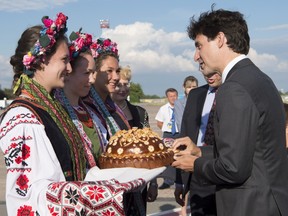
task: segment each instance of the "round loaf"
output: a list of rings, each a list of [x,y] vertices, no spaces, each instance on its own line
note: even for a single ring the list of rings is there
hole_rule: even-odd
[[[137,128],[133,128],[129,130],[124,130],[118,131],[115,135],[110,138],[107,148],[107,151],[99,157],[99,165],[101,169],[110,168],[128,167],[143,168],[151,169],[164,166],[170,165],[173,161],[173,157],[174,153],[171,149],[165,146],[162,140],[157,133],[153,132],[150,128],[139,129]]]

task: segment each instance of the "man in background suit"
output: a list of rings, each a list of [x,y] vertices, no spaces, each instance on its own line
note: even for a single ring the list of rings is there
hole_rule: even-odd
[[[184,111],[181,127],[180,137],[188,137],[199,146],[208,145],[211,143],[205,143],[204,138],[206,132],[206,128],[208,121],[209,114],[212,107],[215,95],[215,89],[221,85],[221,77],[218,72],[214,72],[204,77],[208,84],[199,87],[190,91]],[[174,194],[176,200],[179,205],[184,205],[184,196],[190,189],[190,208],[192,216],[211,215],[209,216],[216,215],[215,186],[203,186],[198,184],[192,176],[190,172],[185,172],[178,169],[176,173],[176,186]]]
[[[184,96],[183,98],[178,99],[174,101],[174,110],[175,120],[179,133],[181,130],[181,126],[184,109],[186,104],[189,92],[193,89],[197,88],[198,86],[198,79],[193,76],[187,76],[184,80],[183,84]]]
[[[222,84],[216,95],[216,109],[214,117],[215,147],[208,146],[198,147],[188,138],[179,142],[175,141],[173,147],[174,151],[181,145],[187,146],[185,150],[176,155],[172,166],[188,171],[192,171],[198,182],[204,185],[212,184],[216,185],[216,194],[217,214],[223,216],[272,216],[288,215],[287,201],[288,197],[288,165],[285,147],[285,115],[282,101],[277,89],[271,79],[257,67],[247,57],[249,50],[250,39],[246,22],[241,13],[235,11],[217,10],[213,10],[201,14],[198,21],[193,17],[188,28],[188,36],[195,41],[196,49],[194,59],[204,71],[219,71],[222,75]]]

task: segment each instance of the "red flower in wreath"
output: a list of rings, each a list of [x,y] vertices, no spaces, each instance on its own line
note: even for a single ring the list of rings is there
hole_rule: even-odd
[[[23,205],[25,206],[21,206],[18,210],[17,212],[17,216],[34,216],[34,211],[32,211],[32,207],[30,206]]]
[[[23,144],[22,149],[22,156],[23,160],[24,160],[30,157],[30,147],[25,144]]]
[[[22,175],[22,173],[18,178],[16,182],[16,183],[22,191],[23,190],[24,190],[28,188],[28,184],[29,180],[26,175]]]
[[[98,202],[101,198],[104,198],[103,193],[106,191],[101,187],[99,187],[95,185],[96,186],[90,187],[87,188],[89,189],[86,193],[86,195],[90,197],[90,199],[94,199]]]

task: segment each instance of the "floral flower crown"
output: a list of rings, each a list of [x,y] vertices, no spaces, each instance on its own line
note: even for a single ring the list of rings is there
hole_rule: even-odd
[[[87,33],[82,33],[82,28],[79,28],[81,29],[77,32],[72,32],[69,37],[70,41],[69,47],[70,59],[71,61],[75,60],[81,52],[84,52],[89,49],[92,44],[92,35]]]
[[[57,13],[57,17],[54,21],[49,18],[48,16],[44,16],[42,19],[43,24],[44,24],[43,28],[40,32],[40,36],[39,38],[34,45],[27,54],[23,56],[23,60],[22,61],[25,68],[24,72],[28,75],[30,75],[34,73],[30,70],[33,63],[34,62],[35,62],[37,58],[43,58],[48,50],[49,52],[56,42],[57,37],[58,37],[60,32],[64,34],[67,30],[66,23],[68,17],[62,13]]]
[[[97,58],[100,54],[108,52],[112,52],[116,54],[117,56],[117,58],[119,58],[117,46],[117,43],[113,42],[108,38],[100,38],[93,42],[90,47],[92,54],[94,58]]]

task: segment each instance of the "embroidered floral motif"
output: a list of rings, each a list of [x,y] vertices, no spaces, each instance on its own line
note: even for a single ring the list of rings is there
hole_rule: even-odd
[[[96,185],[94,186],[88,187],[89,190],[86,193],[87,197],[88,195],[91,200],[95,199],[97,202],[101,199],[104,198],[103,193],[106,191],[103,188],[99,187]]]
[[[48,191],[46,195],[49,209],[51,215],[75,215],[79,216],[90,215],[103,215],[108,216],[125,215],[123,207],[123,193],[133,190],[139,187],[145,183],[144,179],[139,179],[126,183],[121,183],[114,179],[110,180],[90,182],[69,182],[51,183],[48,187]]]
[[[79,197],[79,193],[78,195],[76,188],[74,191],[71,186],[68,191],[67,189],[66,192],[68,194],[64,197],[68,199],[70,204],[72,204],[76,205],[78,201]]]
[[[28,166],[26,165],[28,164],[24,161],[30,157],[30,147],[23,142],[27,139],[31,139],[30,135],[29,137],[25,138],[18,143],[15,142],[11,143],[7,150],[3,153],[5,153],[5,163],[8,169],[15,161],[16,164],[20,164],[24,167]],[[9,156],[6,156],[7,155]]]
[[[55,207],[52,207],[48,206],[49,211],[51,216],[58,216],[59,214],[55,211]]]
[[[105,209],[102,213],[103,216],[115,216],[116,215],[115,212],[112,212],[108,210],[106,212]]]
[[[17,216],[34,216],[34,211],[32,211],[32,207],[31,206],[23,205],[25,206],[21,206],[18,210],[17,212]],[[36,215],[38,215],[37,212]]]
[[[16,182],[16,183],[19,187],[21,190],[26,190],[28,188],[28,184],[29,180],[26,175],[21,174],[18,178]]]
[[[18,178],[16,182],[16,183],[19,187],[20,188],[16,188],[16,192],[21,196],[26,196],[28,188],[28,184],[29,180],[27,176],[25,174],[21,174]]]

